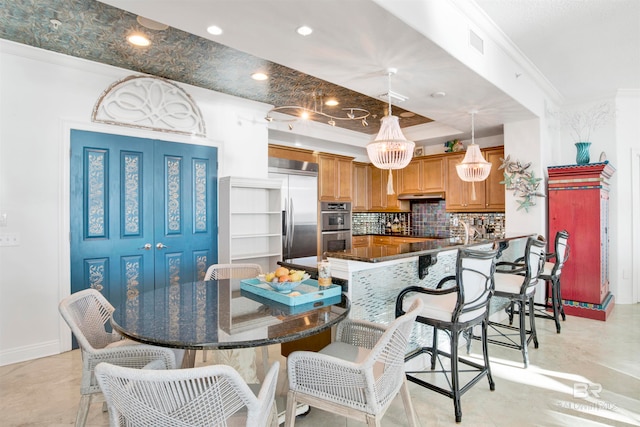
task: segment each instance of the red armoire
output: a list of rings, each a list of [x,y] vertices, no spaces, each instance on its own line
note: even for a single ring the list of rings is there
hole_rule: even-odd
[[[552,246],[556,233],[562,230],[568,230],[570,251],[569,258],[563,268],[561,275],[561,290],[565,314],[601,320],[606,320],[614,306],[614,297],[609,291],[609,180],[616,169],[606,161],[599,163],[548,167],[548,240]],[[550,246],[549,251],[555,250]]]

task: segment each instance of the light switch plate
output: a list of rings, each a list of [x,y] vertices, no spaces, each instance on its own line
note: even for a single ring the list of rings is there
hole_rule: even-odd
[[[19,233],[0,233],[0,247],[15,246],[19,246],[20,244],[20,237]]]

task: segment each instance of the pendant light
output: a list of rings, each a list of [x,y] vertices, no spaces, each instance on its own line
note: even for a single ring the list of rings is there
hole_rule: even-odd
[[[484,181],[489,176],[491,169],[491,163],[485,160],[480,151],[479,146],[475,144],[474,133],[474,117],[477,111],[470,111],[472,120],[472,126],[471,130],[472,134],[471,143],[467,148],[466,153],[462,162],[456,165],[457,173],[461,180],[472,183],[472,200],[476,200],[476,195],[474,183]]]
[[[395,69],[388,69],[388,90],[387,97],[389,102],[388,109],[388,114],[381,119],[381,127],[375,139],[367,145],[367,150],[368,156],[371,161],[378,169],[389,169],[387,190],[387,194],[394,195],[392,169],[401,169],[407,166],[411,160],[414,151],[415,143],[406,139],[401,130],[398,117],[392,115],[391,106],[391,76],[398,71]]]

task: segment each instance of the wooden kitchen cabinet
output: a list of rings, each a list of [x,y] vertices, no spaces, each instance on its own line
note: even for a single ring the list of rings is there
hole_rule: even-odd
[[[421,191],[422,181],[422,164],[421,160],[412,160],[407,167],[401,170],[401,174],[400,193],[417,193]]]
[[[445,191],[445,185],[444,160],[443,156],[430,156],[428,157],[415,159],[405,168],[400,171],[400,193],[409,193],[440,192]]]
[[[476,199],[472,200],[472,183],[460,180],[456,170],[456,165],[462,161],[465,154],[464,152],[447,155],[445,158],[446,164],[446,210],[449,212],[504,212],[505,208],[505,190],[504,185],[499,182],[503,180],[503,171],[498,169],[502,163],[500,159],[504,156],[504,151],[502,146],[481,150],[483,155],[486,160],[492,163],[492,167],[490,175],[485,181],[473,183],[475,187]]]
[[[502,158],[504,158],[504,147],[493,147],[482,150],[484,156],[486,160],[492,163],[491,173],[485,182],[485,208],[493,212],[504,212],[505,208],[505,185],[500,183],[500,182],[504,180],[504,170],[498,169],[502,164]]]
[[[483,210],[485,205],[484,197],[485,187],[484,182],[478,182],[474,183],[475,187],[476,199],[472,200],[472,187],[470,182],[462,181],[458,175],[456,169],[456,165],[463,161],[465,152],[450,155],[446,157],[447,182],[446,191],[446,211],[453,212],[467,211],[478,212]]]
[[[371,170],[371,192],[370,211],[391,211],[396,212],[405,211],[409,211],[409,201],[401,201],[397,199],[397,196],[399,188],[399,174],[397,169],[392,171],[394,191],[395,194],[387,196],[388,170],[382,170],[372,165]]]
[[[371,177],[371,166],[365,163],[353,162],[352,167],[352,171],[353,175],[352,180],[352,212],[363,212],[368,210],[370,206],[370,195],[369,193]]]
[[[352,202],[352,162],[353,158],[349,157],[325,154],[318,155],[319,173],[319,187],[318,192],[319,200],[324,201],[341,201]]]
[[[368,247],[370,245],[371,241],[371,237],[367,235],[364,235],[360,236],[352,236],[352,248]]]

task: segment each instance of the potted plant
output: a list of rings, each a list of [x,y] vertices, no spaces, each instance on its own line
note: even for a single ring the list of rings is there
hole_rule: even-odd
[[[604,102],[586,110],[575,112],[560,112],[551,115],[559,118],[563,126],[567,126],[570,130],[570,132],[574,139],[576,148],[576,164],[588,164],[590,161],[590,155],[589,151],[591,144],[591,134],[596,130],[602,127],[612,118],[613,114],[610,104]]]

